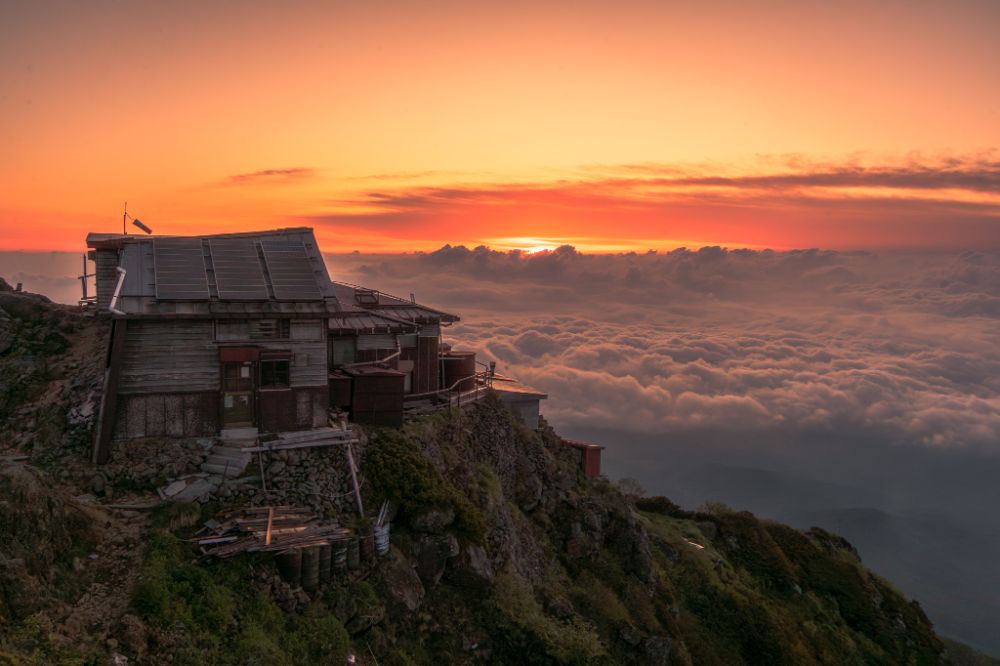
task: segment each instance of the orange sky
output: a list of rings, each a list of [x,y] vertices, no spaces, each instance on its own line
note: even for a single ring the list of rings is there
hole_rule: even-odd
[[[525,248],[571,242],[587,250],[612,250],[687,245],[1000,248],[1000,85],[1000,5],[994,2],[876,3],[674,3],[662,2],[356,3],[311,2],[129,3],[5,3],[0,11],[0,249],[80,249],[85,231],[120,229],[122,201],[159,234],[311,224],[328,251],[433,249],[446,242]]]

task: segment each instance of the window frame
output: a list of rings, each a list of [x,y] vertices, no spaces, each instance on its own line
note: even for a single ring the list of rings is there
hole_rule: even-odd
[[[277,356],[272,358],[263,357],[258,361],[259,369],[259,385],[260,389],[275,390],[291,389],[291,358],[287,356]],[[279,364],[284,364],[284,377],[281,378],[278,369],[282,366]],[[285,382],[281,383],[282,378]]]

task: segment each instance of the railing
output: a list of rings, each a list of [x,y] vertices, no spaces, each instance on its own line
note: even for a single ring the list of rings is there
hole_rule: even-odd
[[[404,400],[410,400],[416,398],[428,398],[447,395],[448,399],[447,405],[461,407],[462,405],[477,401],[483,398],[490,388],[489,379],[489,373],[485,372],[461,378],[448,387],[438,390],[406,395]],[[474,383],[473,389],[461,390],[459,386],[470,382]]]

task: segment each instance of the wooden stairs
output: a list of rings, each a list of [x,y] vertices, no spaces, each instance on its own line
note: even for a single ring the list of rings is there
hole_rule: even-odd
[[[201,465],[202,470],[211,474],[221,475],[225,478],[236,478],[241,476],[251,459],[251,453],[243,449],[255,447],[258,440],[258,432],[256,428],[232,428],[222,430],[216,443],[209,452],[206,462]]]

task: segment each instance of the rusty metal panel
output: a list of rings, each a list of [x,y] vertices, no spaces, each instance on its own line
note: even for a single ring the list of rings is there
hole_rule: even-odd
[[[592,478],[596,478],[600,476],[601,472],[601,448],[598,446],[591,446],[584,450],[583,466],[585,475]]]
[[[442,356],[444,375],[442,382],[442,388],[451,388],[460,382],[456,388],[460,390],[469,390],[475,387],[476,361],[476,352],[452,352],[446,356]]]
[[[258,360],[260,353],[260,349],[256,347],[219,347],[219,360],[221,363],[232,362],[252,362]]]
[[[341,374],[331,374],[328,380],[329,392],[329,403],[331,407],[347,408],[351,405],[352,385],[351,377]]]

